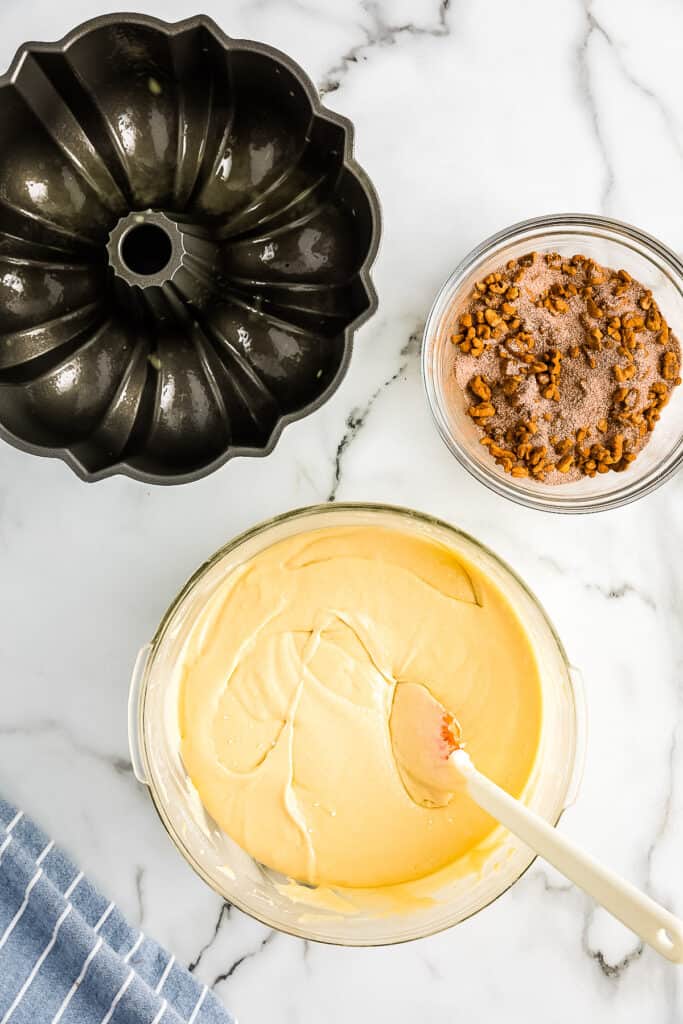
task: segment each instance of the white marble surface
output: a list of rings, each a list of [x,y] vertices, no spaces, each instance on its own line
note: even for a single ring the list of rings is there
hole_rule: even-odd
[[[144,929],[172,947],[246,1024],[442,1021],[599,1021],[663,1024],[683,1019],[683,977],[540,864],[490,909],[448,933],[402,947],[358,951],[319,947],[274,934],[231,909],[226,912],[174,851],[128,764],[125,716],[128,677],[136,650],[149,637],[176,588],[205,556],[239,530],[274,513],[330,498],[383,500],[415,506],[456,522],[494,547],[520,571],[545,603],[586,683],[590,717],[589,757],[580,802],[563,818],[563,829],[682,914],[683,804],[683,480],[681,476],[644,501],[613,513],[584,518],[554,517],[514,507],[474,483],[452,460],[431,425],[418,374],[418,337],[436,287],[469,248],[496,229],[525,216],[564,210],[602,211],[640,225],[683,251],[682,5],[674,0],[613,3],[397,0],[340,3],[297,0],[209,1],[203,7],[229,33],[262,39],[288,51],[320,86],[329,105],[355,121],[357,155],[377,185],[385,213],[383,243],[374,274],[381,307],[359,334],[349,376],[332,401],[310,419],[289,429],[268,461],[237,461],[191,487],[153,489],[119,478],[87,487],[59,462],[32,458],[0,445],[0,790],[38,818]],[[0,65],[28,38],[54,39],[86,17],[118,7],[76,0],[4,0],[0,9]],[[196,12],[196,0],[166,0],[135,5],[172,21]]]

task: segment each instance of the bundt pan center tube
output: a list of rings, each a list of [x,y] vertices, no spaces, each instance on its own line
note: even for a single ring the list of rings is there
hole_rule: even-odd
[[[380,236],[380,207],[368,178],[352,157],[352,126],[348,120],[323,108],[311,81],[289,57],[263,44],[229,38],[205,15],[171,25],[147,16],[126,14],[99,17],[70,32],[60,43],[25,43],[0,85],[0,435],[23,451],[62,458],[88,482],[119,473],[151,483],[181,483],[203,477],[235,455],[268,455],[285,425],[317,409],[340,384],[350,357],[353,331],[376,310],[377,300],[369,275]]]

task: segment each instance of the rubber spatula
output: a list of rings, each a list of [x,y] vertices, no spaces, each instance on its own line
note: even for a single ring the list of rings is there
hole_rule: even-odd
[[[445,806],[456,792],[464,792],[479,806],[605,908],[655,950],[670,961],[683,964],[683,922],[633,885],[604,866],[522,803],[477,770],[463,744],[462,733],[455,717],[434,698],[426,687],[415,683],[400,683],[396,686],[391,713],[390,728],[395,759],[405,788],[414,801],[425,806]]]

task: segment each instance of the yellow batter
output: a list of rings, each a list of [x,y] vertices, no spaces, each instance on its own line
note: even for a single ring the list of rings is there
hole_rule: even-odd
[[[396,765],[389,724],[394,688],[400,682],[421,683],[459,719],[469,755],[481,771],[518,797],[533,768],[539,741],[542,707],[537,665],[527,636],[509,603],[487,577],[443,546],[380,526],[318,529],[277,543],[229,574],[194,626],[186,650],[180,696],[181,755],[204,806],[224,831],[260,862],[296,880],[329,887],[377,888],[422,878],[466,855],[494,830],[495,823],[460,791],[446,806],[431,808],[417,805],[407,793]]]

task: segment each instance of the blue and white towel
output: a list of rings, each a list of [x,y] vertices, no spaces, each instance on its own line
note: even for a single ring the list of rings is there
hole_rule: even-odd
[[[62,851],[23,813],[0,799],[0,1024],[207,1024],[234,1024],[234,1018],[166,950],[130,926],[114,903],[104,899]]]

